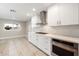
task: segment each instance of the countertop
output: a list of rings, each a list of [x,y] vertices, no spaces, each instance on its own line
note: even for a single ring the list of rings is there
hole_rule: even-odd
[[[38,33],[40,32],[35,32],[38,34],[48,37],[53,38],[51,39],[55,38],[59,40],[61,40],[74,43],[79,43],[79,38],[78,37],[76,38],[77,37],[72,37],[64,35],[55,34],[45,33],[44,35],[44,32]],[[42,35],[42,33],[43,33],[43,34]]]

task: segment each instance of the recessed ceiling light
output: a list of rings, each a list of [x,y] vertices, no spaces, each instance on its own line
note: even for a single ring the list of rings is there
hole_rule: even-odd
[[[31,10],[36,11],[36,9],[34,8]]]

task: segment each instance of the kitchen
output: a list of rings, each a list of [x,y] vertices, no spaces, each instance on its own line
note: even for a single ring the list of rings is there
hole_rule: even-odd
[[[79,3],[17,3],[19,4],[15,3],[14,4],[12,3],[3,3],[1,4],[0,2],[0,56],[79,56]]]
[[[79,54],[79,47],[78,43],[79,45],[79,39],[78,41],[79,37],[79,33],[78,35],[79,31],[78,31],[79,29],[79,24],[78,26],[79,22],[78,18],[79,20],[78,14],[79,16],[79,4],[77,3],[56,3],[52,4],[49,8],[48,6],[47,10],[42,11],[31,18],[32,22],[31,20],[31,27],[30,25],[31,30],[29,31],[29,35],[28,37],[30,42],[38,48],[40,49],[48,55],[51,56],[59,56],[57,55],[62,56],[78,56]]]

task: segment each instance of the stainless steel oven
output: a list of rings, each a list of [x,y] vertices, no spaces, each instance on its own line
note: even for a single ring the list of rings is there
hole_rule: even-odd
[[[52,54],[55,54],[59,56],[74,56],[78,55],[78,44],[74,43],[72,43],[60,40],[56,39],[53,39],[52,42]]]

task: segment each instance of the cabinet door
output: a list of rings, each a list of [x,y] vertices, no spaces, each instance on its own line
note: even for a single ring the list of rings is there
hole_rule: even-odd
[[[70,3],[62,4],[64,3],[58,5],[59,12],[58,12],[60,20],[61,20],[61,25],[71,25],[77,22],[76,20],[78,17],[77,13],[78,15],[77,11],[78,13],[77,6],[76,5],[72,3]]]
[[[53,6],[48,9],[47,16],[48,27],[49,26],[57,26],[58,24],[58,18],[59,20],[58,15],[58,6],[56,5]]]
[[[47,38],[43,36],[41,36],[39,40],[39,48],[48,54],[51,55],[51,38]]]
[[[36,38],[34,34],[34,33],[31,32],[30,34],[30,38],[29,41],[33,43],[34,44],[35,44],[35,40]]]
[[[34,45],[38,47],[40,46],[38,46],[39,44],[39,39],[37,34],[36,36],[35,32],[32,36],[33,42]]]
[[[79,24],[79,4],[78,3],[74,3],[73,7],[74,9],[73,13],[74,11],[74,18],[73,16],[74,22],[74,24]]]
[[[28,32],[28,40],[31,41],[31,32]]]
[[[29,41],[35,45],[38,46],[38,38],[35,33],[31,32],[29,34]]]

